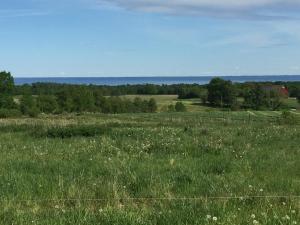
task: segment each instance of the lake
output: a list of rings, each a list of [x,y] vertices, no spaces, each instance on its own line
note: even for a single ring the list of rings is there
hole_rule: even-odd
[[[151,77],[42,77],[19,77],[15,78],[15,82],[17,85],[37,83],[38,82],[63,83],[68,84],[81,84],[108,85],[112,86],[117,85],[121,85],[132,84],[130,85],[139,84],[169,84],[179,84],[183,83],[187,84],[191,84],[195,83],[200,84],[204,84],[208,83],[214,77],[210,76],[182,76],[156,77]],[[282,75],[272,76],[224,76],[221,78],[235,82],[247,82],[254,81],[258,82],[269,81],[273,82],[278,81],[300,81],[300,75]]]

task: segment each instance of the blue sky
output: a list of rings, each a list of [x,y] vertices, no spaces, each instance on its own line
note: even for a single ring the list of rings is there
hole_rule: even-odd
[[[157,0],[0,0],[0,70],[9,70],[17,77],[26,76],[159,76],[248,75],[300,74],[300,0]]]

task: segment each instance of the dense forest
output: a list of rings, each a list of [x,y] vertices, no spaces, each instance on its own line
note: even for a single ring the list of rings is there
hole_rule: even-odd
[[[0,113],[2,117],[7,116],[23,114],[23,115],[36,116],[40,113],[55,114],[76,112],[74,113],[89,112],[112,113],[152,113],[157,111],[157,104],[155,99],[143,100],[137,97],[133,101],[120,96],[127,95],[178,95],[178,99],[188,99],[197,98],[201,99],[202,104],[214,107],[219,107],[234,110],[245,109],[264,110],[277,110],[285,107],[282,101],[282,97],[292,97],[300,99],[300,82],[296,82],[238,83],[234,83],[218,78],[212,79],[210,83],[205,85],[191,84],[157,85],[150,84],[138,85],[124,85],[116,86],[94,85],[79,85],[48,83],[39,83],[19,85],[15,85],[13,77],[9,72],[0,72]],[[184,105],[180,102],[174,106],[170,106],[169,111],[185,111]],[[277,90],[276,87],[285,87],[288,92],[288,96],[282,96],[281,91]]]

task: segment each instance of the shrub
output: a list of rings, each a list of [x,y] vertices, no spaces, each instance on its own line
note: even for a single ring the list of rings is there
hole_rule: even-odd
[[[39,113],[39,110],[36,103],[36,99],[35,99],[30,95],[25,95],[21,98],[20,107],[22,114],[27,115],[31,117],[37,117]]]
[[[148,103],[148,111],[152,113],[156,112],[158,107],[157,106],[156,100],[153,98],[151,98]]]
[[[168,106],[168,112],[175,112],[175,109],[174,104],[173,106],[172,104]]]
[[[0,108],[11,109],[17,109],[18,107],[14,100],[12,96],[5,94],[0,94]]]
[[[55,96],[47,95],[41,95],[37,97],[37,105],[40,111],[44,113],[53,113],[57,111],[58,111],[58,104],[56,100]]]
[[[186,110],[186,109],[185,105],[181,102],[177,102],[175,106],[176,113],[177,112],[185,112]]]
[[[0,118],[10,118],[19,117],[21,116],[21,112],[19,110],[15,109],[0,109]]]
[[[91,137],[104,134],[109,132],[112,128],[107,127],[84,125],[69,125],[71,126],[59,127],[53,127],[41,132],[40,130],[36,130],[31,134],[36,137],[60,138],[65,139],[63,138],[81,137],[79,136],[86,137]]]
[[[279,119],[279,122],[282,124],[296,124],[298,122],[296,117],[289,111],[283,111]]]

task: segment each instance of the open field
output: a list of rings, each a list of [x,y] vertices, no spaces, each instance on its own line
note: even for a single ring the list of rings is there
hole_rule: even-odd
[[[45,116],[35,119],[0,119],[0,224],[43,224],[47,225],[84,224],[163,224],[220,224],[224,225],[241,224],[250,224],[287,225],[299,223],[300,219],[300,168],[300,125],[285,125],[269,119],[276,117],[276,112],[250,112],[227,113],[219,112],[106,115],[60,116]],[[58,137],[66,132],[75,136],[63,139]],[[102,132],[92,133],[99,128]],[[71,129],[77,130],[72,134]]]
[[[121,97],[123,97],[132,100],[137,97],[138,97],[145,100],[149,100],[150,98],[154,98],[156,101],[158,105],[158,111],[160,112],[164,112],[168,110],[167,108],[168,106],[173,104],[174,105],[178,102],[183,102],[186,107],[188,112],[194,112],[211,111],[215,111],[215,109],[210,107],[208,107],[201,105],[201,100],[199,99],[178,99],[178,95],[125,95]]]
[[[178,95],[124,95],[123,98],[126,98],[132,100],[137,97],[138,97],[145,100],[150,100],[148,99],[153,98],[157,101],[158,105],[158,111],[161,112],[167,111],[167,107],[172,104],[174,105],[179,101],[185,104],[186,107],[188,112],[195,112],[212,111],[216,111],[217,109],[210,107],[202,105],[200,99],[178,99]],[[284,104],[289,108],[298,110],[299,112],[300,106],[300,105],[295,98],[289,98],[285,99],[282,99],[283,103]],[[242,97],[237,100],[241,103],[243,102],[243,101]]]

